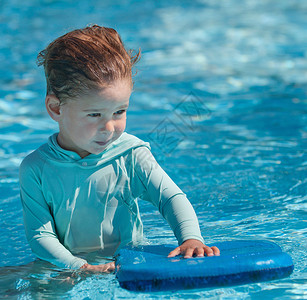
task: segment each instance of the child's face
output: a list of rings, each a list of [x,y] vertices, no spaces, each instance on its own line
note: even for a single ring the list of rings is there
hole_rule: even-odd
[[[73,151],[84,157],[92,153],[97,154],[101,153],[107,146],[118,138],[126,128],[126,113],[129,103],[129,99],[132,91],[130,80],[118,80],[106,88],[100,91],[93,90],[92,92],[81,98],[69,100],[65,104],[61,105],[60,110],[59,124],[60,130],[58,137],[58,143],[62,148]]]

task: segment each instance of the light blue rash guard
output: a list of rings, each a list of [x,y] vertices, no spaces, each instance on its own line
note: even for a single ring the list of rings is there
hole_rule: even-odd
[[[26,237],[34,253],[39,258],[63,268],[77,269],[88,262],[77,255],[83,252],[102,251],[102,255],[111,256],[128,243],[138,244],[143,238],[143,227],[140,216],[137,199],[140,198],[150,202],[158,208],[163,217],[168,221],[180,245],[187,239],[196,239],[204,242],[200,232],[198,221],[192,206],[184,194],[163,170],[156,161],[150,151],[150,145],[130,134],[124,133],[112,143],[99,155],[91,154],[83,158],[74,152],[62,149],[57,142],[57,134],[52,135],[46,143],[25,158],[20,167],[20,184]]]

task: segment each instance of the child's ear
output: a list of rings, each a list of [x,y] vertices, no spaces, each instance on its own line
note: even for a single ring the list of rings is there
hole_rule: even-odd
[[[48,113],[52,119],[58,122],[61,114],[60,107],[60,100],[54,95],[47,95],[45,101],[46,108]]]

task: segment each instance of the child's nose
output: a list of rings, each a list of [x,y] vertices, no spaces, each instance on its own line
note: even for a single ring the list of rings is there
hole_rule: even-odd
[[[99,128],[100,131],[111,132],[115,131],[114,130],[114,125],[112,120],[108,120],[106,121],[102,121]]]

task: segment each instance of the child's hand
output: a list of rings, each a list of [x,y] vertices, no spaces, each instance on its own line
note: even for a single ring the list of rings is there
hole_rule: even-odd
[[[198,257],[203,257],[204,255],[209,256],[215,256],[213,255],[219,256],[220,252],[218,248],[214,246],[210,248],[198,240],[192,239],[188,239],[190,240],[187,240],[178,247],[169,253],[168,257],[173,257],[177,255],[182,254],[184,255],[184,258],[190,258],[194,255]]]
[[[113,260],[112,262],[105,264],[98,265],[94,265],[86,264],[80,268],[88,271],[97,272],[110,273],[114,271],[115,269],[115,263]]]

